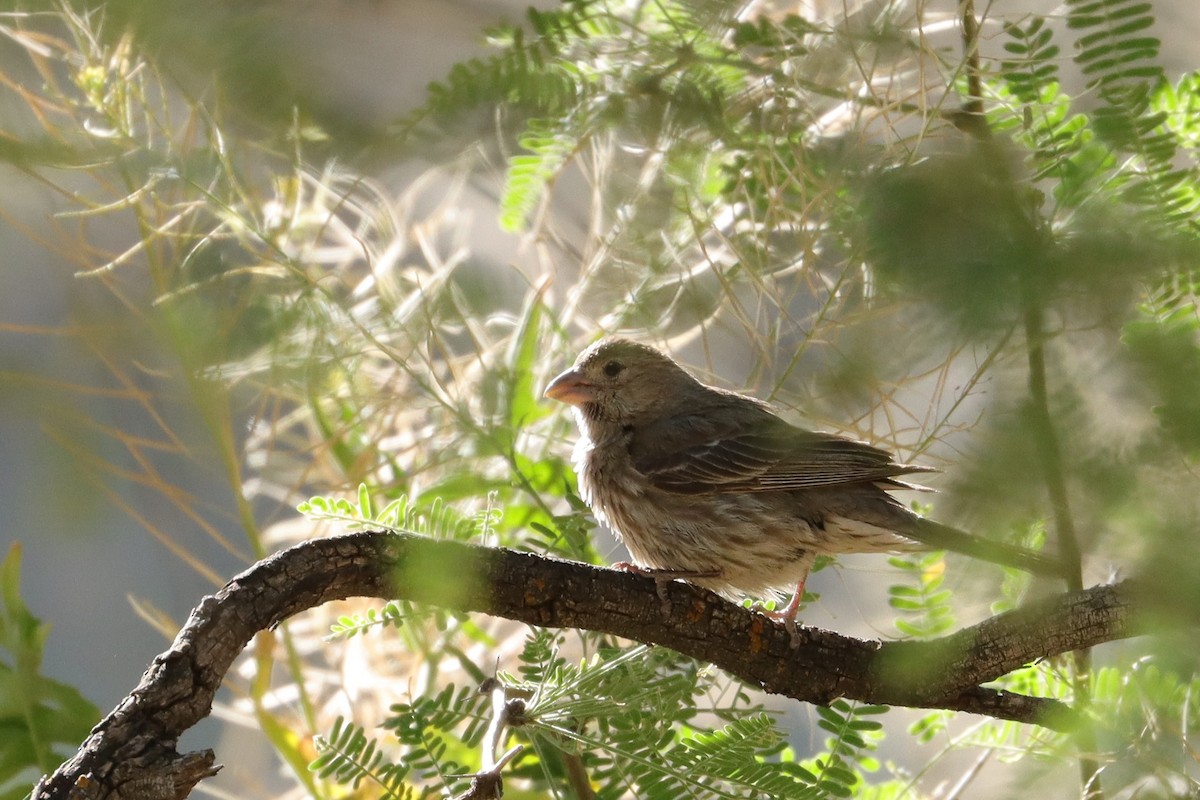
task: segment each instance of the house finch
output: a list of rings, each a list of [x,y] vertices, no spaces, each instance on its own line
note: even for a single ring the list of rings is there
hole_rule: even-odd
[[[790,602],[774,616],[792,626],[803,595],[805,580],[818,555],[946,549],[1037,573],[1060,575],[1058,564],[1041,554],[985,540],[919,517],[887,493],[908,486],[896,478],[929,469],[895,462],[888,452],[848,438],[800,429],[782,420],[758,399],[703,384],[663,353],[628,339],[608,338],[588,347],[570,368],[549,383],[545,396],[572,405],[581,435],[573,452],[582,496],[600,520],[610,526],[627,547],[635,563],[624,568],[659,576],[682,577],[719,592],[755,594],[796,587]]]

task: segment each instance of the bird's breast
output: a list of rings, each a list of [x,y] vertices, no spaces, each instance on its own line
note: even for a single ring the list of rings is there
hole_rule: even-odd
[[[722,579],[696,581],[713,589],[750,591],[792,584],[807,570],[820,547],[814,547],[813,531],[803,522],[777,508],[772,497],[750,493],[686,495],[660,490],[634,467],[626,449],[586,440],[578,443],[574,458],[582,495],[599,521],[607,525],[626,545],[634,562],[653,568],[721,573]]]

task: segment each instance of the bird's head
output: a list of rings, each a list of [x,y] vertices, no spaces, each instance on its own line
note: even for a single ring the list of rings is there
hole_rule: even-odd
[[[636,425],[651,422],[678,407],[679,398],[699,387],[700,383],[668,356],[651,347],[624,338],[608,338],[595,343],[581,353],[572,367],[555,378],[545,390],[545,396],[574,406],[584,418],[590,421],[623,425]]]

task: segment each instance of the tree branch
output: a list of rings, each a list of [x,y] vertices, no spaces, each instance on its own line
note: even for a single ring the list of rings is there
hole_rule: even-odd
[[[182,755],[174,750],[178,736],[208,714],[223,677],[253,635],[301,611],[334,600],[357,596],[410,600],[464,612],[481,612],[541,626],[591,629],[664,646],[711,663],[764,690],[820,705],[842,697],[873,703],[942,708],[1067,729],[1077,722],[1069,708],[1057,701],[983,688],[980,684],[1037,659],[1140,633],[1134,612],[1145,605],[1133,580],[1032,603],[936,641],[880,643],[801,626],[794,638],[783,626],[688,583],[672,582],[659,594],[654,580],[624,572],[518,552],[395,533],[366,532],[304,542],[254,565],[197,606],[169,649],[157,657],[132,693],[95,727],[76,755],[35,788],[33,800],[115,798],[158,800],[186,797],[196,783],[216,772],[212,751]],[[1170,624],[1189,624],[1185,614]]]

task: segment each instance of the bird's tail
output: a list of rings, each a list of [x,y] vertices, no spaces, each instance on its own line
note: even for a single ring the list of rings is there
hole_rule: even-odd
[[[945,549],[1004,566],[1013,567],[1035,574],[1061,578],[1065,573],[1063,565],[1053,557],[1024,548],[982,538],[924,518],[916,518],[910,530],[904,531],[904,535],[934,549]]]

